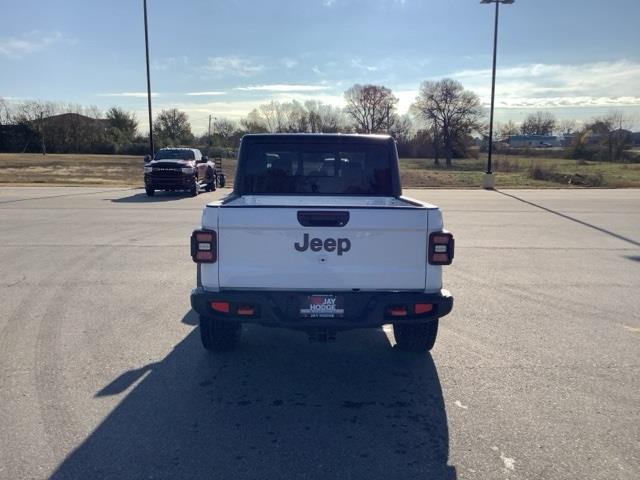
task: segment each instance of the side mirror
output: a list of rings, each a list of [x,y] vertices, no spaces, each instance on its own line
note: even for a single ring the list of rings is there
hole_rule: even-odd
[[[147,153],[144,157],[144,163],[149,163],[151,160],[151,156],[148,154]]]
[[[208,162],[209,158],[207,157],[209,156],[203,155],[201,160],[204,164],[204,162]]]

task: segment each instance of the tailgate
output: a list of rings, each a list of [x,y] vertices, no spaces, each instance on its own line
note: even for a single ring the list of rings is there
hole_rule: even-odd
[[[370,207],[348,208],[243,206],[242,208],[220,208],[218,214],[219,283],[221,288],[235,289],[336,290],[425,290],[427,230],[428,213],[425,208],[388,208]]]

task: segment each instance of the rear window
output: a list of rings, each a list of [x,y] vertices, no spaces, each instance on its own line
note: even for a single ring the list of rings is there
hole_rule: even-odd
[[[341,145],[334,147],[330,145],[287,144],[252,144],[243,149],[242,194],[360,195],[392,196],[391,163],[388,147],[381,145]]]
[[[156,152],[155,160],[176,159],[187,160],[191,160],[195,159],[194,152],[190,150],[180,149],[164,149]]]

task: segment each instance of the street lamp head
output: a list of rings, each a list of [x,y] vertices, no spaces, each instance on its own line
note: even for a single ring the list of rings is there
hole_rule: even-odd
[[[497,3],[508,4],[512,4],[516,1],[514,0],[481,0],[480,3],[483,4]]]

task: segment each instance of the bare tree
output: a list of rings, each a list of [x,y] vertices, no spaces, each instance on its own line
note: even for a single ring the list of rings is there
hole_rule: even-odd
[[[103,118],[103,114],[101,110],[95,105],[89,105],[88,107],[84,108],[84,115],[94,119],[99,119]]]
[[[256,119],[263,123],[267,131],[272,133],[281,132],[283,131],[284,120],[283,111],[279,102],[275,101],[268,102],[270,103],[260,105],[257,110]]]
[[[340,131],[348,131],[344,114],[340,109],[315,101],[308,101],[303,105],[296,100],[289,102],[283,102],[273,101],[260,105],[239,122],[246,132],[277,132],[290,133],[317,132],[334,133]]]
[[[465,90],[460,82],[450,79],[444,79],[437,82],[427,81],[422,83],[418,97],[412,106],[412,110],[428,124],[432,126],[434,134],[441,136],[444,147],[447,166],[451,166],[454,147],[463,143],[472,132],[481,128],[481,119],[483,114],[479,97],[475,93]]]
[[[32,100],[19,104],[17,108],[17,112],[15,117],[16,123],[35,128],[38,132],[40,139],[42,155],[46,155],[47,122],[49,117],[56,113],[57,106],[51,102],[47,102]]]
[[[498,134],[498,139],[501,141],[505,141],[507,140],[512,136],[520,134],[520,129],[514,121],[510,120],[504,124],[500,125],[498,129],[497,128]]]
[[[522,134],[525,135],[544,135],[542,136],[552,135],[556,127],[556,118],[551,113],[539,111],[528,115],[523,122],[520,128]]]
[[[227,138],[231,136],[236,132],[238,128],[236,123],[231,120],[224,118],[219,118],[214,121],[214,132],[224,138]]]
[[[559,121],[558,120],[556,128],[557,132],[561,135],[570,135],[576,132],[577,128],[577,124],[575,120],[571,119],[563,119]]]
[[[215,120],[213,127],[215,136],[219,138],[221,144],[225,147],[231,147],[233,143],[233,140],[237,133],[239,129],[237,124],[229,119],[223,118],[219,118]]]
[[[595,136],[595,143],[605,147],[607,152],[607,157],[609,161],[619,161],[623,156],[623,151],[631,146],[631,133],[629,129],[632,123],[631,119],[621,111],[615,110],[610,112],[604,117],[595,120],[586,127],[590,132],[591,136]]]
[[[30,100],[17,104],[15,118],[17,123],[24,124],[37,121],[37,120],[51,116],[58,112],[58,106],[52,102],[47,102],[36,100]]]
[[[13,123],[13,118],[11,110],[9,104],[5,99],[0,97],[0,125],[8,125]]]
[[[356,84],[343,93],[347,104],[345,108],[346,113],[352,118],[356,125],[356,129],[362,133],[373,133],[388,132],[391,128],[396,117],[394,116],[396,107],[398,100],[393,94],[391,90],[383,86]]]
[[[629,130],[632,126],[633,122],[633,118],[629,115],[620,110],[612,110],[606,115],[605,119],[610,125],[612,130]]]
[[[308,131],[309,127],[308,113],[300,103],[294,100],[294,101],[280,104],[282,120],[281,131],[291,133],[303,133]]]
[[[394,137],[398,143],[405,143],[409,141],[411,137],[415,135],[415,128],[414,123],[410,115],[407,114],[400,116],[396,115],[389,131],[390,135]]]
[[[258,109],[253,109],[247,116],[247,117],[240,120],[241,127],[245,132],[250,133],[264,133],[269,132],[265,121],[261,113]]]
[[[308,129],[308,122],[307,113],[303,106],[297,101],[281,103],[277,101],[273,101],[261,105],[250,113],[248,117],[248,123],[262,126],[267,131],[273,133],[285,133],[306,132]]]
[[[176,146],[188,144],[193,140],[193,135],[191,129],[186,113],[174,108],[173,109],[163,110],[158,114],[154,123],[154,132],[157,136],[160,143],[169,146]]]
[[[305,102],[305,108],[307,111],[309,126],[309,131],[313,133],[335,133],[347,130],[346,125],[346,120],[341,109],[316,101],[309,101]]]

